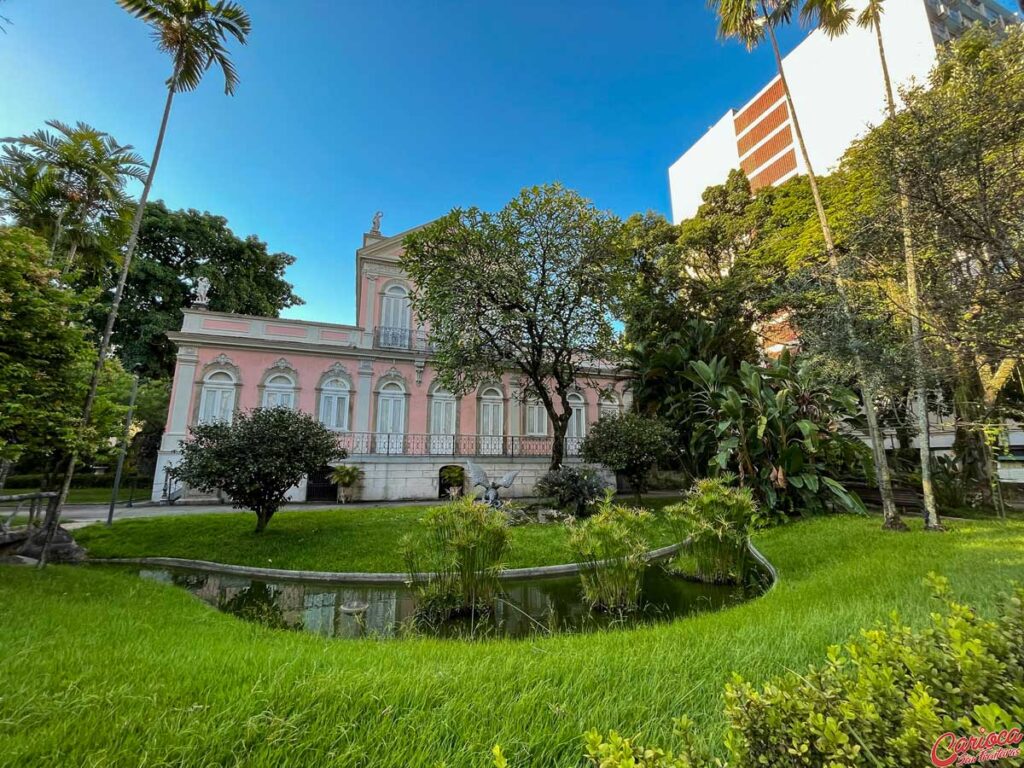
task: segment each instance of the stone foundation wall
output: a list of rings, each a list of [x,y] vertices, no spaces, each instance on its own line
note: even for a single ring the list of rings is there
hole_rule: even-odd
[[[367,462],[353,461],[346,462],[360,467],[364,472],[364,477],[357,490],[359,500],[404,500],[439,499],[439,473],[443,467],[451,465],[461,466],[467,473],[466,493],[470,492],[466,463],[456,460],[431,457],[394,457],[376,459]],[[519,471],[511,488],[502,491],[503,497],[512,498],[533,495],[536,482],[548,472],[549,462],[548,458],[522,458],[512,459],[479,457],[473,461],[483,468],[491,480],[498,479],[508,472],[515,470]],[[614,486],[615,479],[613,474],[600,470],[609,486]],[[571,463],[581,464],[578,460]]]
[[[344,463],[362,468],[364,476],[354,495],[354,500],[367,501],[439,499],[439,473],[443,467],[451,465],[461,466],[467,474],[467,493],[474,490],[468,486],[467,461],[448,457],[418,456],[395,456],[391,457],[371,457],[367,462],[354,458]],[[502,497],[513,498],[533,495],[536,482],[548,472],[549,458],[529,457],[510,459],[502,457],[478,457],[472,460],[484,469],[492,481],[513,470],[520,470],[511,488],[502,490]],[[157,502],[163,499],[164,488],[162,467],[174,460],[176,456],[165,456],[154,480],[152,499]],[[306,499],[306,483],[304,481],[288,491],[288,501],[301,502]],[[187,491],[182,500],[191,501],[207,500],[218,501],[217,497],[211,494]],[[594,466],[611,488],[615,485],[615,474]],[[566,465],[582,465],[579,459],[566,459]]]

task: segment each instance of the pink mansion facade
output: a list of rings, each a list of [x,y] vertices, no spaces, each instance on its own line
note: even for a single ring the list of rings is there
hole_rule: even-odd
[[[194,424],[231,418],[236,411],[279,405],[308,412],[337,434],[349,457],[343,463],[359,466],[365,474],[357,495],[364,500],[437,498],[444,490],[440,469],[472,460],[485,467],[492,478],[511,469],[521,470],[510,494],[529,495],[537,479],[547,471],[551,449],[551,426],[543,406],[525,394],[516,375],[485,382],[470,393],[456,397],[438,383],[425,330],[417,322],[408,300],[412,286],[399,265],[404,234],[388,237],[371,231],[356,254],[356,325],[343,325],[206,311],[201,305],[185,310],[181,331],[168,335],[178,349],[167,421],[158,456],[151,498],[157,501],[189,491],[175,487],[165,473],[177,460],[181,444]],[[630,404],[625,378],[609,370],[597,371],[570,396],[572,412],[565,448],[568,463],[578,461],[579,447],[590,425],[603,415],[620,412]],[[335,491],[326,478],[326,471],[307,479],[288,493],[291,500],[329,500]]]

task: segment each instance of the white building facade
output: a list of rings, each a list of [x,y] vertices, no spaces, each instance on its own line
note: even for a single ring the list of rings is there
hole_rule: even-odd
[[[851,142],[884,119],[885,102],[882,72],[875,33],[852,24],[848,33],[834,39],[817,29],[782,60],[814,172],[824,174],[832,171]],[[749,176],[753,190],[781,183],[807,170],[799,151],[780,79],[776,75],[747,103],[726,113],[668,169],[673,221],[677,223],[696,214],[706,187],[724,183],[730,170],[740,168]],[[937,60],[938,48],[976,23],[1002,28],[1020,20],[995,0],[894,0],[886,4],[881,27],[890,76],[896,89],[914,82],[924,83]],[[861,9],[865,0],[854,0],[853,7]]]

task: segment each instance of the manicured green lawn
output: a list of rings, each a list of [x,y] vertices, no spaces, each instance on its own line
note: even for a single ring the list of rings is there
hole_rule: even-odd
[[[1013,578],[1024,579],[1024,523],[960,522],[947,534],[884,534],[875,518],[814,519],[759,534],[755,542],[780,570],[781,584],[765,597],[726,611],[635,630],[519,641],[342,641],[260,627],[212,610],[180,589],[138,579],[129,573],[102,567],[0,568],[0,702],[1,764],[42,766],[403,766],[486,766],[491,745],[500,741],[514,766],[579,766],[582,732],[591,727],[639,735],[653,743],[671,745],[671,717],[688,712],[709,744],[721,742],[721,689],[733,669],[756,681],[821,659],[827,648],[898,609],[912,624],[922,624],[930,608],[922,578],[932,569],[948,575],[960,596],[992,611],[994,595]]]
[[[423,527],[419,522],[428,509],[422,506],[403,507],[354,507],[332,510],[288,511],[277,514],[263,533],[254,533],[255,517],[252,513],[223,513],[117,521],[113,526],[93,525],[76,532],[76,539],[95,557],[171,556],[277,568],[334,571],[398,572],[406,570],[399,543],[405,533],[422,534]],[[507,567],[521,567],[571,562],[564,525],[523,525],[512,529],[512,545]],[[669,527],[657,512],[671,500],[662,499],[652,503],[656,515],[650,526],[650,544],[653,549],[673,542]]]

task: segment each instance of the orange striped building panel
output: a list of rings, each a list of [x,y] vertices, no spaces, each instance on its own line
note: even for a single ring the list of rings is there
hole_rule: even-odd
[[[792,131],[788,125],[767,140],[741,162],[741,168],[748,176],[753,172],[785,149],[793,145]]]
[[[797,168],[795,151],[791,150],[772,163],[750,180],[752,190],[756,190],[774,184],[786,175]]]
[[[738,113],[735,119],[735,129],[738,134],[754,123],[777,102],[783,97],[784,93],[781,80],[776,79],[771,86],[758,97],[748,106]]]
[[[754,125],[748,132],[738,139],[737,143],[738,151],[741,157],[785,122],[788,117],[788,108],[784,102],[771,111],[759,122]]]

